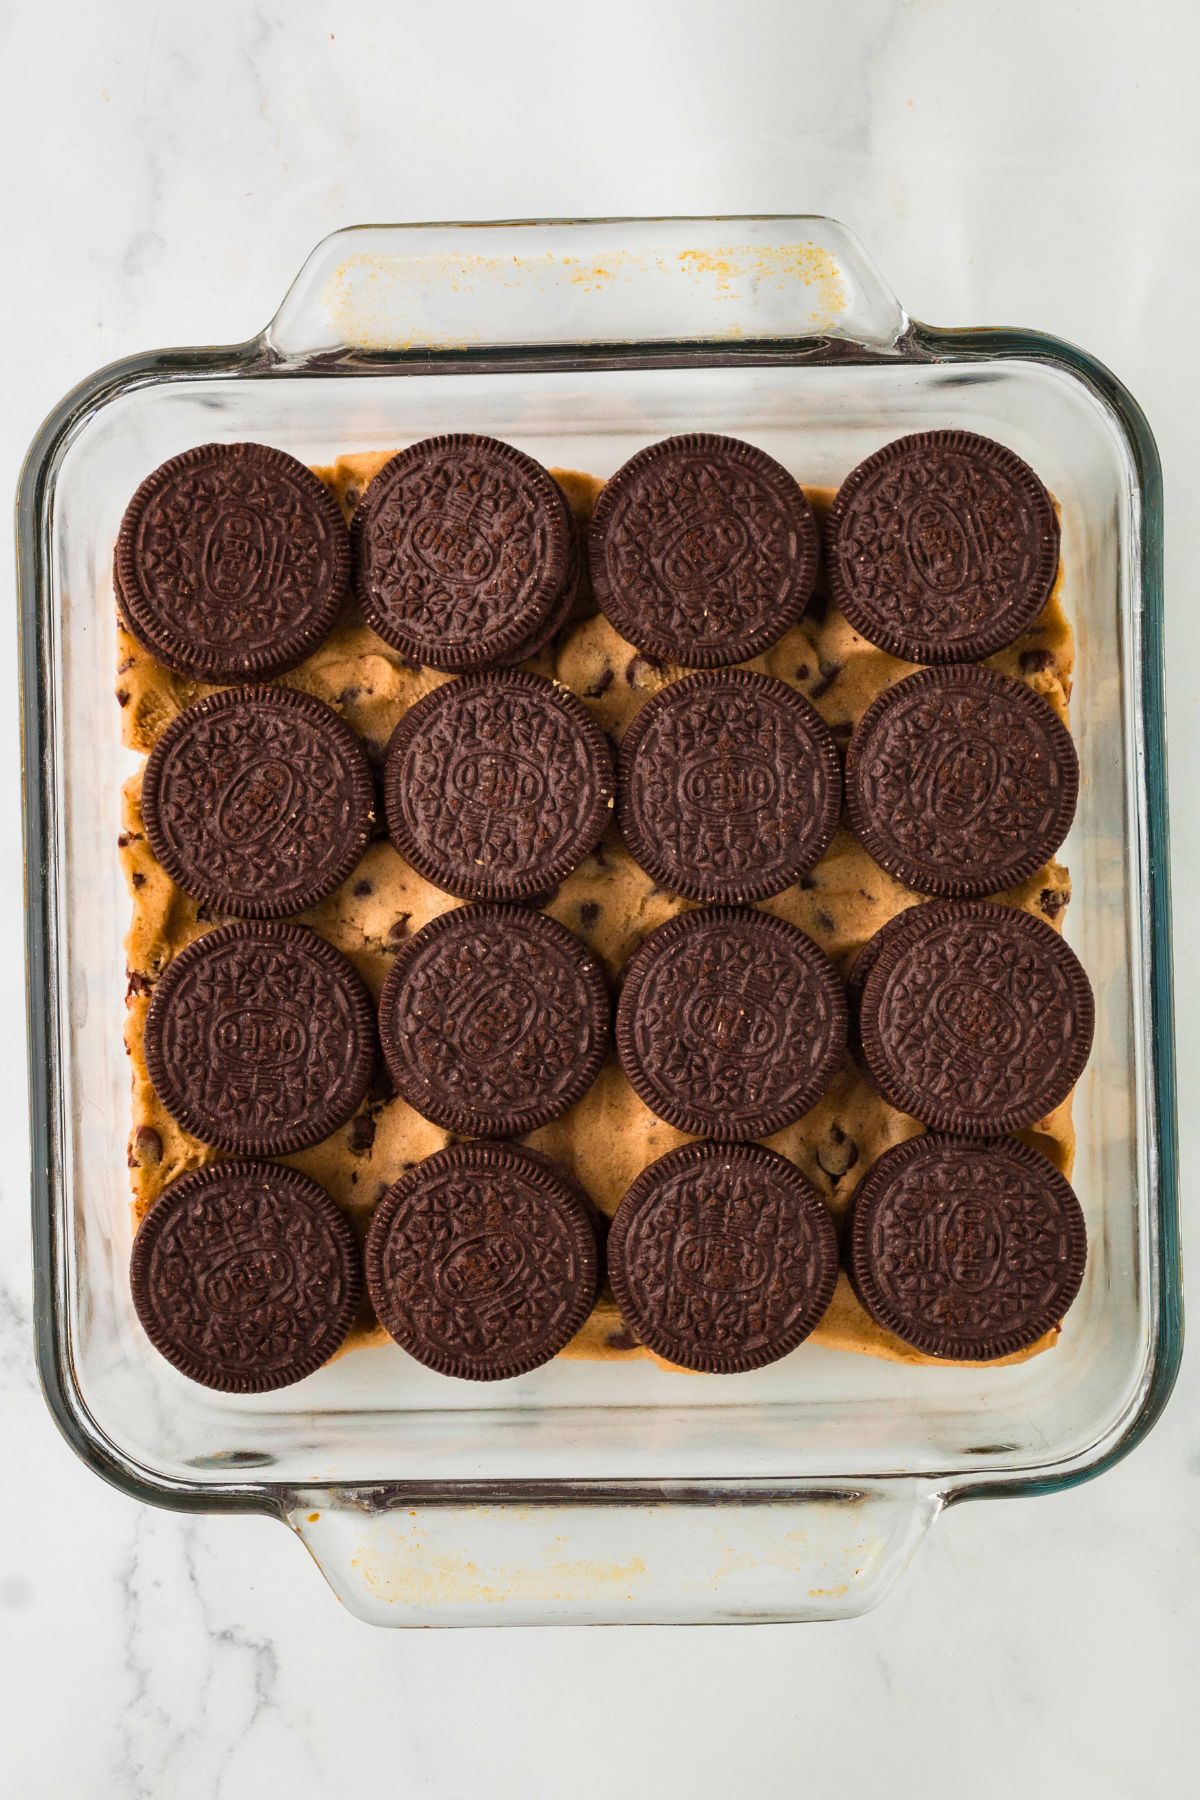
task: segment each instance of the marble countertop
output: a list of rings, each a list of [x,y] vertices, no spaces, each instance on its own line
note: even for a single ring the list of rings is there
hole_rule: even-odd
[[[1158,435],[1167,477],[1170,698],[1186,1230],[1199,1227],[1200,1139],[1189,1099],[1200,1071],[1195,918],[1200,867],[1200,708],[1197,697],[1200,445],[1191,408],[1194,313],[1200,299],[1200,121],[1193,98],[1200,20],[1184,2],[869,0],[854,8],[769,0],[611,0],[602,16],[529,3],[514,43],[511,9],[497,6],[168,4],[131,0],[118,9],[17,0],[3,24],[0,213],[9,254],[2,301],[10,346],[0,423],[1,484],[11,493],[25,444],[58,395],[102,362],[155,344],[237,341],[262,324],[312,244],[338,224],[375,219],[812,210],[854,226],[915,316],[949,324],[1026,323],[1086,345],[1132,387]],[[58,1438],[38,1391],[32,1364],[20,935],[18,770],[13,738],[0,770],[3,923],[12,948],[0,974],[0,1132],[0,1430],[6,1475],[0,1566],[0,1791],[29,1799],[289,1795],[298,1800],[385,1784],[411,1800],[650,1793],[1043,1795],[1135,1800],[1190,1790],[1200,1744],[1200,1355],[1193,1348],[1166,1416],[1137,1454],[1100,1480],[1053,1499],[951,1510],[880,1611],[838,1627],[425,1633],[374,1632],[339,1609],[293,1538],[264,1519],[189,1519],[142,1508],[96,1481]],[[16,707],[12,618],[0,623],[11,717]],[[12,569],[0,576],[0,609],[13,613]]]

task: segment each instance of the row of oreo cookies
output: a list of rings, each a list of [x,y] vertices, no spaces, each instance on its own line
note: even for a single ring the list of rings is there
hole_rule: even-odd
[[[1071,828],[1078,792],[1078,763],[1071,737],[1047,701],[1023,683],[981,666],[924,669],[886,689],[868,709],[851,738],[846,757],[845,798],[851,829],[883,869],[916,892],[958,897],[990,895],[1019,884],[1044,865]],[[638,863],[668,890],[693,900],[754,901],[776,894],[809,872],[828,848],[842,812],[842,764],[830,729],[806,699],[776,678],[740,669],[692,675],[669,684],[642,707],[624,733],[619,751],[617,815],[624,839]]]
[[[614,810],[632,856],[661,886],[688,899],[745,902],[769,897],[805,875],[829,847],[841,813],[843,778],[833,737],[810,703],[781,681],[748,670],[696,674],[673,683],[645,704],[623,735],[616,775],[607,739],[580,700],[559,685],[524,670],[462,677],[427,694],[406,712],[388,746],[382,778],[389,836],[412,867],[437,887],[467,899],[538,900],[552,892],[598,842]],[[244,917],[288,917],[315,905],[346,878],[365,849],[374,824],[375,786],[363,746],[349,727],[313,695],[264,684],[225,690],[185,709],[164,732],[148,761],[141,794],[150,847],[178,884],[211,909]],[[883,868],[916,891],[964,898],[1003,891],[1040,869],[1070,828],[1078,789],[1078,766],[1070,736],[1046,701],[1019,682],[975,666],[921,671],[887,690],[863,717],[847,751],[846,796],[851,827]]]
[[[794,925],[753,908],[705,907],[679,915],[648,935],[622,971],[615,1021],[616,1054],[634,1090],[653,1112],[678,1129],[727,1142],[767,1137],[805,1115],[829,1087],[850,1045],[865,1074],[892,1106],[933,1129],[974,1137],[1030,1127],[1064,1100],[1086,1066],[1095,1012],[1090,986],[1076,956],[1048,924],[1015,909],[981,901],[933,903],[898,914],[859,954],[846,992],[825,952]],[[162,1103],[182,1127],[213,1148],[248,1156],[284,1155],[310,1146],[342,1127],[364,1102],[375,1064],[375,1018],[369,995],[349,961],[326,940],[296,922],[228,924],[200,938],[176,957],[155,985],[143,1032],[148,1073]],[[379,1039],[394,1087],[423,1117],[464,1136],[515,1137],[537,1129],[575,1106],[595,1080],[609,1047],[611,1009],[603,969],[567,927],[529,908],[491,903],[451,910],[424,926],[396,956],[379,1000]]]
[[[852,978],[858,1054],[893,1104],[935,1126],[972,1135],[1025,1127],[1064,1097],[1084,1064],[1091,1031],[1091,998],[1081,970],[1050,928],[1002,907],[945,905],[913,910],[886,930],[862,955]],[[299,925],[227,926],[199,940],[175,960],[156,987],[145,1027],[147,1068],[164,1105],[192,1134],[235,1155],[280,1155],[307,1146],[340,1127],[360,1105],[371,1077],[375,1041],[369,997],[352,968],[329,944]],[[575,1103],[595,1077],[607,1044],[607,1001],[601,972],[582,944],[557,923],[521,908],[473,907],[443,915],[408,945],[390,973],[380,1006],[384,1049],[396,1087],[416,1108],[450,1129],[474,1135],[529,1132]],[[723,1138],[767,1135],[807,1109],[837,1071],[847,1012],[830,964],[801,932],[763,914],[714,909],[687,915],[648,939],[622,989],[617,1038],[625,1070],[645,1102],[677,1126]]]
[[[349,726],[325,703],[299,690],[265,683],[226,689],[194,703],[172,719],[147,759],[140,804],[149,847],[174,881],[210,910],[245,918],[287,918],[325,899],[353,871],[375,827],[376,788],[364,746]],[[392,735],[383,772],[384,807],[389,834],[409,863],[436,886],[464,898],[537,899],[554,889],[597,843],[613,812],[613,761],[605,736],[575,695],[533,673],[513,671],[452,681],[411,706]]]
[[[989,1135],[1027,1125],[1063,1097],[1083,1066],[1091,1034],[1091,992],[1069,948],[1041,921],[989,903],[938,903],[905,913],[864,950],[852,980],[857,1054],[893,1104],[939,1128],[880,1157],[853,1200],[842,1253],[860,1301],[875,1321],[930,1355],[984,1360],[1023,1349],[1061,1319],[1081,1280],[1087,1236],[1069,1184],[1035,1151]],[[662,1117],[725,1141],[684,1147],[645,1169],[617,1209],[607,1249],[612,1290],[633,1338],[683,1367],[732,1374],[777,1359],[807,1337],[830,1304],[839,1260],[832,1221],[822,1200],[792,1162],[744,1138],[772,1131],[810,1106],[840,1063],[848,1009],[830,964],[800,931],[753,909],[709,908],[683,915],[650,936],[630,964],[618,1007],[618,1050],[635,1088]],[[585,1321],[601,1284],[600,1222],[579,1186],[544,1156],[488,1141],[455,1146],[410,1170],[378,1204],[366,1244],[367,1283],[377,1316],[401,1347],[440,1372],[484,1380],[523,1373],[558,1353]],[[373,1060],[370,1002],[352,969],[329,944],[297,924],[226,926],[191,945],[159,980],[146,1022],[147,1065],[165,1103],[188,1128],[230,1151],[279,1155],[335,1128],[362,1098]],[[136,1308],[154,1344],[193,1379],[240,1389],[276,1387],[310,1372],[340,1344],[360,1302],[357,1247],[343,1214],[309,1178],[267,1162],[231,1161],[183,1178],[159,1197],[136,1239],[131,1280]],[[607,1003],[599,968],[565,927],[524,908],[482,905],[447,913],[415,937],[391,971],[381,1002],[384,1047],[398,1087],[429,1115],[462,1132],[530,1130],[576,1099],[597,1072],[607,1037]]]
[[[134,1239],[130,1285],[138,1316],[153,1346],[189,1379],[227,1392],[265,1392],[305,1378],[336,1353],[360,1308],[364,1282],[378,1319],[404,1351],[440,1374],[475,1380],[506,1379],[530,1372],[561,1352],[584,1323],[601,1289],[605,1267],[630,1336],[673,1365],[710,1373],[738,1374],[777,1361],[808,1337],[831,1305],[841,1259],[869,1316],[927,1355],[980,1362],[1020,1352],[1056,1326],[1079,1291],[1086,1255],[1085,1223],[1069,1185],[1042,1156],[1014,1141],[986,1145],[930,1134],[896,1146],[876,1162],[854,1196],[841,1248],[826,1205],[792,1162],[757,1144],[684,1146],[647,1167],[624,1197],[607,1233],[580,1184],[550,1159],[524,1147],[484,1142],[452,1146],[409,1170],[381,1196],[362,1250],[346,1217],[317,1182],[279,1164],[233,1160],[182,1176],[161,1195]]]
[[[365,1285],[377,1318],[403,1349],[437,1372],[469,1379],[500,1379],[525,1373],[556,1355],[586,1320],[601,1288],[603,1255],[599,1218],[585,1193],[566,1171],[531,1149],[486,1142],[450,1147],[409,1170],[380,1197],[362,1247],[346,1215],[319,1184],[293,1168],[267,1161],[227,1160],[183,1176],[164,1190],[133,1240],[130,1279],[135,1310],[153,1346],[189,1379],[228,1392],[265,1392],[302,1380],[337,1353],[360,1309]]]
[[[1073,951],[1049,925],[1029,914],[988,901],[943,901],[912,907],[888,923],[860,952],[845,991],[828,957],[802,931],[777,917],[751,908],[707,907],[684,913],[651,932],[623,969],[616,1018],[616,1047],[623,1069],[640,1097],[660,1117],[681,1130],[728,1141],[767,1137],[803,1116],[829,1087],[849,1046],[866,1076],[892,1106],[934,1130],[977,1138],[1035,1125],[1067,1097],[1088,1061],[1094,1026],[1094,1003],[1088,978]]]
[[[248,1157],[281,1156],[311,1147],[347,1124],[368,1095],[376,1063],[376,1017],[369,993],[350,961],[323,937],[296,921],[228,923],[194,941],[173,959],[153,988],[143,1036],[147,1072],[163,1106],[187,1132],[212,1148]],[[396,1091],[429,1120],[461,1135],[515,1138],[568,1111],[590,1087],[607,1052],[610,1030],[608,990],[599,963],[573,932],[544,914],[520,906],[487,904],[454,909],[433,920],[403,946],[390,969],[380,998],[378,1039]]]
[[[131,630],[165,667],[218,684],[276,676],[298,666],[328,635],[351,588],[372,628],[407,659],[454,674],[508,666],[536,654],[566,621],[576,596],[582,556],[572,515],[558,483],[533,458],[498,439],[462,434],[422,440],[391,458],[368,485],[348,533],[332,494],[308,468],[280,450],[254,444],[204,445],[163,463],[139,488],[124,515],[113,564],[118,602]],[[975,661],[1005,646],[1033,623],[1047,598],[1058,566],[1059,530],[1053,503],[1036,475],[1014,452],[984,437],[945,430],[897,439],[863,460],[842,484],[829,515],[825,544],[832,598],[863,638],[920,664]],[[622,636],[642,650],[691,669],[743,663],[767,649],[805,612],[817,576],[821,536],[809,501],[792,475],[762,450],[734,438],[693,433],[647,446],[619,468],[600,495],[588,533],[587,560],[596,601]]]
[[[114,554],[114,585],[119,608],[132,633],[165,667],[195,679],[221,684],[272,678],[292,670],[321,646],[353,590],[373,629],[408,660],[453,672],[510,665],[535,655],[564,622],[577,593],[581,556],[575,525],[562,490],[535,460],[497,440],[465,436],[427,440],[394,457],[372,482],[350,533],[330,489],[309,469],[284,451],[253,443],[201,445],[162,464],[142,483],[125,511]]]

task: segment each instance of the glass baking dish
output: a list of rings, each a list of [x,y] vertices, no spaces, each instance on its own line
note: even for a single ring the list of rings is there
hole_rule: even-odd
[[[1101,1471],[1140,1440],[1166,1402],[1182,1351],[1163,719],[1160,467],[1146,420],[1117,380],[1080,350],[1030,331],[937,330],[911,323],[853,236],[830,220],[785,217],[355,228],[317,247],[267,330],[243,346],[141,355],[97,372],[57,405],[31,447],[19,495],[36,1312],[42,1383],[60,1427],[91,1467],[139,1499],[184,1510],[262,1510],[289,1522],[354,1611],[384,1623],[797,1619],[851,1615],[879,1601],[943,1506],[970,1497],[1044,1493]],[[121,1035],[127,898],[116,856],[121,781],[132,766],[114,720],[111,548],[124,501],[155,464],[197,441],[253,439],[283,446],[310,464],[457,429],[494,433],[549,463],[607,476],[640,445],[678,430],[722,431],[756,441],[809,483],[833,486],[865,455],[900,433],[950,425],[998,436],[1032,462],[1062,506],[1066,607],[1078,640],[1073,722],[1084,776],[1078,817],[1063,854],[1074,875],[1068,932],[1097,989],[1096,1049],[1076,1095],[1077,1186],[1092,1240],[1084,1287],[1054,1351],[1013,1367],[919,1368],[810,1347],[756,1374],[695,1379],[647,1364],[562,1361],[489,1389],[441,1380],[391,1348],[361,1350],[280,1394],[231,1398],[191,1386],[152,1353],[126,1297],[131,1218],[126,1187],[128,1073]]]

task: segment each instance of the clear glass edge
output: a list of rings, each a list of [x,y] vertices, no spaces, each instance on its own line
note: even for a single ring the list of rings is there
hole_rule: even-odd
[[[240,345],[163,351],[122,359],[86,378],[51,411],[29,448],[17,491],[17,536],[33,1221],[35,1338],[40,1380],[52,1416],[80,1458],[107,1481],[143,1501],[182,1511],[257,1511],[285,1518],[310,1486],[253,1482],[202,1486],[163,1480],[124,1456],[92,1420],[72,1379],[67,1309],[61,1304],[66,1263],[58,1196],[63,1135],[57,1108],[61,1055],[49,845],[54,841],[54,791],[50,761],[54,697],[47,675],[49,498],[58,462],[83,421],[116,396],[152,382],[221,376],[332,375],[395,372],[399,365],[543,370],[584,358],[611,366],[705,360],[714,364],[867,361],[967,362],[1019,358],[1049,363],[1084,383],[1105,404],[1126,437],[1139,480],[1142,520],[1140,603],[1133,623],[1140,705],[1138,852],[1146,949],[1141,1004],[1152,1048],[1148,1113],[1154,1307],[1146,1378],[1120,1426],[1065,1466],[1004,1476],[927,1473],[921,1479],[948,1504],[962,1499],[1052,1493],[1103,1473],[1142,1441],[1167,1402],[1181,1363],[1183,1322],[1179,1222],[1164,700],[1161,464],[1147,420],[1129,391],[1091,355],[1052,336],[1015,328],[944,329],[912,323],[890,356],[821,338],[713,344],[694,342],[437,351],[343,352],[298,359],[280,357],[263,334]],[[335,1491],[364,1511],[411,1503],[463,1502],[583,1504],[679,1498],[733,1504],[771,1498],[846,1497],[912,1482],[911,1472],[897,1471],[867,1480],[735,1481],[678,1484],[551,1482],[412,1484],[343,1483]]]

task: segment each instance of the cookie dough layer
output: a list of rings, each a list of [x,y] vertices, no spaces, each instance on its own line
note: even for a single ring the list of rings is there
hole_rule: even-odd
[[[219,920],[178,889],[153,858],[142,832],[139,775],[126,784],[120,853],[134,908],[126,949],[129,977],[125,1038],[132,1069],[133,1123],[128,1155],[137,1221],[171,1181],[219,1155],[182,1131],[161,1106],[147,1076],[142,1039],[152,985],[175,954]],[[591,1090],[568,1114],[523,1140],[562,1161],[609,1216],[646,1163],[690,1139],[647,1111],[611,1056]],[[430,919],[461,903],[424,882],[380,836],[339,891],[301,917],[348,955],[376,998],[399,946]],[[820,592],[801,621],[748,667],[780,677],[814,702],[843,748],[870,701],[913,668],[870,646]],[[394,725],[418,698],[451,677],[411,665],[373,634],[351,601],[321,649],[284,680],[332,704],[364,740],[378,765]],[[359,1113],[345,1128],[312,1149],[281,1160],[309,1173],[341,1204],[364,1236],[377,1199],[403,1171],[453,1140],[390,1093],[382,1075]],[[828,1092],[808,1116],[765,1141],[799,1165],[839,1218],[862,1174],[885,1149],[922,1130],[916,1122],[890,1108],[846,1061]],[[887,876],[844,828],[812,874],[763,906],[809,933],[845,976],[858,950],[883,923],[921,898]],[[644,936],[688,905],[662,890],[633,862],[614,827],[544,909],[592,945],[613,978]],[[526,665],[573,688],[615,740],[648,697],[688,671],[639,654],[597,611],[585,578],[573,617],[549,649]],[[213,688],[177,676],[158,665],[118,623],[118,696],[126,745],[145,754],[178,711]],[[1041,617],[1015,644],[988,661],[1043,694],[1066,723],[1075,648],[1061,604],[1061,573]],[[929,1361],[870,1322],[842,1275],[829,1313],[811,1341],[906,1362]],[[607,1292],[564,1355],[616,1358],[650,1355],[632,1338]],[[1066,869],[1053,861],[1028,882],[998,898],[1060,925],[1071,892]],[[349,516],[387,453],[345,456],[319,472]],[[1069,1100],[1021,1136],[1069,1176],[1074,1146]],[[582,473],[554,471],[583,529],[603,483]],[[364,1310],[345,1347],[389,1340]],[[809,488],[809,498],[822,519],[833,494]],[[1052,1332],[1025,1356],[1052,1344]]]

